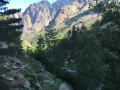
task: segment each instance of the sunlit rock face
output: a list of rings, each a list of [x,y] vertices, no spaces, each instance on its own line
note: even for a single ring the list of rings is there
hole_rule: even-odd
[[[84,20],[86,23],[86,21],[91,19],[92,16],[94,16],[95,19],[97,16],[97,15],[90,15],[86,17],[80,19],[82,20],[79,20],[79,17],[82,17],[89,13],[89,9],[88,6],[89,8],[89,3],[91,3],[95,1],[96,0],[75,0],[70,4],[68,5],[63,7],[59,10],[58,11],[56,15],[52,20],[51,22],[50,20],[49,26],[48,24],[47,28],[59,28],[69,26],[67,27],[72,27],[73,25],[80,26],[80,27],[84,24]],[[92,19],[91,23],[93,21]],[[76,24],[71,24],[74,23]]]
[[[28,36],[32,37],[33,34],[33,36],[45,28],[49,23],[55,16],[57,11],[62,7],[71,3],[73,0],[58,0],[52,4],[47,1],[49,0],[43,0],[43,1],[36,3],[32,4],[27,8],[23,14],[23,25],[24,23],[23,32],[23,37],[30,37]]]
[[[52,5],[55,9],[57,11],[62,7],[67,5],[73,2],[75,0],[55,0],[57,1],[52,4]]]
[[[23,36],[30,35],[32,31],[33,32],[37,32],[44,28],[45,26],[49,24],[49,21],[53,18],[56,11],[55,10],[52,5],[48,2],[47,1],[43,1],[41,2],[35,3],[31,5],[27,8],[23,14],[23,25],[24,23],[23,32]]]
[[[21,22],[25,25],[24,26],[22,30],[23,30],[23,35],[22,33],[23,38],[33,38],[39,33],[44,33],[45,28],[47,27],[51,28],[55,27],[59,27],[61,25],[65,26],[63,25],[65,22],[65,25],[73,21],[72,17],[73,18],[76,18],[77,17],[85,11],[88,12],[87,10],[89,9],[88,6],[89,8],[89,3],[92,3],[96,1],[97,0],[57,0],[53,3],[52,4],[47,1],[49,0],[43,0],[40,2],[32,4],[27,8],[23,14],[23,22]],[[78,22],[77,25],[81,26],[83,23],[83,21],[81,25],[81,20],[79,24]],[[99,17],[95,15],[93,15],[96,17]],[[86,20],[86,21],[88,20],[84,19],[82,20]],[[91,16],[90,17],[91,19]]]

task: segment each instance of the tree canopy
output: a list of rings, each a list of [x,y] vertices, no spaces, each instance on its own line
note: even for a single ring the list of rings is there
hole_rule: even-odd
[[[8,8],[4,5],[9,4],[9,1],[7,0],[1,0],[0,3],[0,41],[6,41],[11,42],[11,41],[19,36],[20,36],[21,32],[19,32],[19,29],[23,27],[23,25],[18,25],[18,24],[21,20],[21,18],[13,18],[12,15],[21,11],[20,9],[6,9]]]

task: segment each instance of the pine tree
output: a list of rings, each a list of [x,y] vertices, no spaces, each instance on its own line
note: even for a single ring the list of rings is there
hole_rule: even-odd
[[[95,12],[101,13],[102,17],[102,21],[101,19],[100,24],[108,23],[109,22],[113,22],[113,26],[109,26],[103,30],[98,29],[98,30],[95,31],[97,32],[94,32],[95,35],[97,39],[98,39],[105,51],[105,56],[104,61],[105,63],[108,67],[108,71],[107,71],[105,79],[104,84],[103,90],[118,90],[120,87],[120,81],[119,83],[120,77],[120,62],[119,64],[120,56],[120,10],[119,12],[120,8],[120,7],[118,7],[115,1],[109,2],[108,1],[108,0],[105,1],[107,2],[102,3],[104,2],[99,2],[95,3],[98,4],[93,8]],[[99,35],[98,33],[99,31]]]
[[[0,50],[0,54],[8,54],[12,52],[12,53],[14,52],[19,53],[19,51],[21,47],[21,42],[20,38],[21,32],[18,30],[24,26],[22,25],[18,25],[18,24],[21,20],[21,18],[12,18],[12,15],[21,11],[20,9],[6,9],[8,8],[4,6],[7,4],[9,4],[9,0],[0,0],[0,41],[2,42],[6,42],[8,44],[12,43],[14,44],[13,46],[9,46],[9,49],[7,50]]]
[[[21,35],[21,32],[19,32],[19,29],[23,27],[23,25],[18,25],[17,23],[21,21],[21,18],[12,18],[12,15],[21,11],[20,9],[6,9],[8,8],[4,6],[7,4],[9,4],[9,1],[7,0],[4,0],[0,1],[0,41],[14,42],[12,41],[16,40],[17,37]]]
[[[44,38],[40,35],[38,39],[37,45],[38,43],[37,49],[42,50],[43,50],[44,46],[45,46],[44,43]]]
[[[75,55],[75,51],[77,47],[77,36],[78,32],[76,31],[78,30],[74,25],[71,32],[70,30],[67,34],[67,42],[68,44],[66,50],[65,50],[67,54],[67,61],[71,62],[71,60],[74,60]]]
[[[74,60],[75,56],[75,51],[77,47],[77,29],[74,25],[72,29],[72,34],[70,39],[71,43],[71,59]]]
[[[76,50],[77,54],[77,56],[75,58],[77,62],[77,75],[76,80],[78,81],[76,81],[78,89],[79,90],[89,90],[87,89],[93,90],[97,90],[98,87],[100,87],[104,80],[104,76],[106,68],[105,67],[104,62],[103,64],[104,60],[103,61],[104,57],[104,51],[100,44],[94,37],[89,35],[85,33],[83,34],[79,37],[78,43],[79,42],[78,50]]]
[[[53,44],[54,46],[55,34],[56,36],[55,31],[54,29],[48,29],[45,31],[47,31],[45,35],[45,36],[47,47],[48,58],[50,61],[51,55],[51,49]]]

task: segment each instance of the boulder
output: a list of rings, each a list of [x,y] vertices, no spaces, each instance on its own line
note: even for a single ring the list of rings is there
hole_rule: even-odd
[[[14,80],[11,76],[10,78],[6,78],[6,80],[9,80],[7,81],[13,82]]]
[[[14,65],[13,64],[12,69],[16,70],[18,67]]]
[[[106,29],[108,27],[113,25],[113,22],[109,22],[107,23],[103,25],[102,25],[101,29]]]
[[[0,49],[8,49],[8,45],[4,42],[0,42]]]
[[[66,83],[62,83],[59,88],[59,90],[73,90],[73,88],[69,85]]]

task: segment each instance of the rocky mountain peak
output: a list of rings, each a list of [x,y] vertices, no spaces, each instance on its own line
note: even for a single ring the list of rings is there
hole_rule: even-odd
[[[60,8],[69,4],[73,2],[73,0],[58,0],[52,4],[49,3],[48,0],[43,0],[40,2],[32,4],[27,8],[23,14],[23,22],[24,26],[23,31],[23,36],[24,38],[29,37],[33,37],[35,34],[39,32],[43,29],[48,25],[49,25],[49,22],[53,19],[57,12]],[[32,35],[33,33],[33,36]]]

